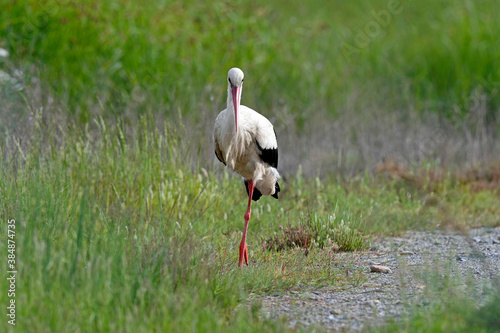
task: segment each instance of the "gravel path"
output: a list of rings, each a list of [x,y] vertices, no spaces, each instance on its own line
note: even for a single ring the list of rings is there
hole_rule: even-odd
[[[483,287],[498,280],[500,268],[500,227],[495,228],[481,228],[470,230],[468,234],[444,232],[411,232],[399,237],[382,238],[375,241],[372,250],[360,256],[354,265],[366,272],[367,281],[363,285],[340,290],[329,288],[323,288],[310,292],[293,291],[289,293],[254,297],[263,304],[262,314],[268,317],[276,318],[285,317],[291,327],[305,327],[320,325],[328,331],[358,331],[369,325],[380,323],[390,318],[398,318],[409,309],[409,304],[425,304],[426,282],[433,271],[442,277],[451,273],[452,277],[463,276],[457,280],[465,287],[465,280],[474,281],[475,294],[480,295]],[[373,263],[390,267],[393,273],[370,273],[370,267]]]

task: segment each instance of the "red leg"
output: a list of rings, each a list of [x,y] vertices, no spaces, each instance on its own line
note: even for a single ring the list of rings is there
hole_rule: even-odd
[[[247,266],[248,264],[248,252],[246,243],[246,239],[249,221],[250,221],[251,211],[251,205],[254,188],[254,185],[253,180],[249,180],[248,186],[249,192],[249,196],[248,207],[244,217],[245,221],[245,225],[242,238],[240,245],[239,266],[243,268],[243,263],[244,261]]]

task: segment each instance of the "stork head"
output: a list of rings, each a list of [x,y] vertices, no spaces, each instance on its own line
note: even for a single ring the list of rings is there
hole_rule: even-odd
[[[241,93],[244,77],[244,72],[240,69],[235,67],[230,69],[228,73],[228,93],[232,98],[232,103],[234,108],[235,122],[235,128],[237,133],[238,125],[237,116],[241,98]],[[229,104],[229,98],[228,101]]]

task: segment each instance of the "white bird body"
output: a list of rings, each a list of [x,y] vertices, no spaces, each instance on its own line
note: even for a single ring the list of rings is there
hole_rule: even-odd
[[[229,168],[242,176],[245,180],[245,184],[249,197],[248,206],[245,216],[245,226],[240,246],[239,266],[242,267],[245,262],[248,266],[248,254],[246,240],[248,225],[250,220],[252,200],[256,201],[263,195],[270,195],[277,199],[280,188],[278,184],[279,174],[277,170],[278,162],[278,150],[276,134],[269,120],[254,110],[240,104],[242,87],[244,78],[243,72],[237,68],[231,68],[228,73],[228,91],[227,108],[220,112],[215,122],[214,130],[215,152],[217,158]]]
[[[241,104],[238,110],[239,115],[238,132],[235,131],[234,111],[228,108],[220,112],[215,122],[214,135],[216,146],[216,150],[219,149],[222,155],[222,159],[226,166],[239,174],[246,179],[253,179],[256,188],[264,195],[272,195],[276,193],[276,182],[280,177],[276,168],[263,161],[261,153],[262,150],[277,150],[277,141],[273,126],[268,119],[257,112]]]

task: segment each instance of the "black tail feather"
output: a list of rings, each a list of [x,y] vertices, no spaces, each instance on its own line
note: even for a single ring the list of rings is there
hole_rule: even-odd
[[[275,198],[278,199],[278,192],[280,192],[280,187],[277,181],[275,184],[275,193],[271,196]]]
[[[262,195],[262,194],[255,186],[254,189],[252,197],[252,200],[255,201],[259,200]],[[249,195],[249,191],[248,184],[249,181],[245,179],[244,181],[247,193],[247,195]]]
[[[262,195],[262,194],[255,186],[254,191],[252,196],[252,200],[254,201],[258,201]],[[277,181],[275,184],[275,193],[271,195],[273,197],[277,199],[278,199],[278,192],[280,192],[280,187]],[[244,181],[247,193],[247,195],[249,195],[249,191],[248,184],[249,181],[245,179]]]

